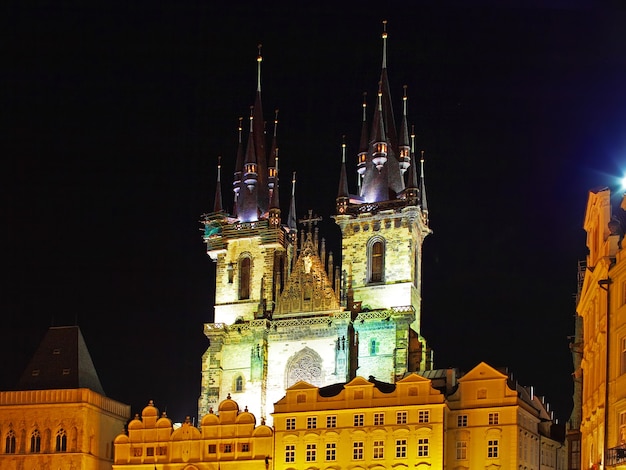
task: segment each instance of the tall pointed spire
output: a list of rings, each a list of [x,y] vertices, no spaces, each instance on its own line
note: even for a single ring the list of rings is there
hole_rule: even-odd
[[[238,205],[238,217],[240,221],[247,222],[258,220],[258,201],[257,197],[258,177],[258,168],[254,142],[254,107],[251,105],[250,116],[250,130],[244,160],[242,187],[240,191],[240,201]]]
[[[272,194],[270,202],[269,213],[269,222],[271,227],[278,228],[281,222],[281,214],[279,196],[279,187],[278,164],[278,148],[275,149],[274,174],[273,179],[274,181],[272,190]]]
[[[388,37],[387,28],[387,21],[383,20],[383,30],[382,34],[383,50],[382,67],[380,79],[382,95],[382,107],[383,121],[386,134],[394,152],[398,151],[396,147],[398,143],[397,138],[397,134],[394,115],[387,70],[387,41]]]
[[[349,197],[347,177],[345,159],[346,153],[346,149],[345,136],[344,134],[342,145],[342,159],[340,173],[340,179],[337,197],[336,200],[336,209],[338,214],[345,214],[347,209],[347,205],[349,201]]]
[[[367,155],[369,148],[369,138],[367,128],[367,92],[363,92],[362,117],[362,124],[358,157],[357,158],[357,170],[358,175],[359,196],[361,193],[361,180],[367,168]]]
[[[375,127],[373,130],[373,146],[372,161],[376,168],[381,171],[387,160],[388,148],[388,144],[385,132],[382,113],[382,81],[379,85],[378,100],[378,108],[377,113],[378,119],[375,120]]]
[[[223,210],[222,198],[221,187],[221,156],[218,156],[217,177],[214,206],[214,212],[222,212]]]
[[[427,224],[428,222],[428,209],[427,204],[425,183],[424,162],[424,152],[422,149],[421,153],[420,164],[420,192],[422,212],[423,213]]]
[[[297,218],[295,200],[296,171],[294,171],[292,175],[292,189],[291,194],[290,207],[288,217],[287,225],[291,232],[297,235]]]
[[[255,151],[258,167],[258,184],[257,189],[259,210],[261,214],[267,213],[269,202],[269,189],[267,183],[267,157],[265,145],[265,123],[263,117],[263,112],[261,96],[261,66],[263,59],[261,52],[262,45],[258,44],[257,67],[257,86],[254,107],[254,130],[253,135]],[[269,158],[273,158],[272,154]]]
[[[269,156],[271,160],[268,164],[268,183],[270,202],[270,208],[271,206],[271,202],[273,198],[273,190],[275,185],[275,181],[277,177],[277,169],[274,164],[277,158],[277,153],[278,149],[277,144],[277,136],[278,114],[279,110],[277,108],[275,111],[274,127],[271,146],[270,152]]]
[[[233,183],[234,200],[233,215],[237,218],[237,212],[238,202],[240,194],[241,183],[243,168],[243,159],[244,151],[243,153],[242,132],[242,125],[243,117],[239,117],[238,132],[238,144],[236,157],[235,168]]]
[[[403,110],[399,141],[399,164],[402,174],[405,173],[410,164],[410,152],[408,128],[407,117],[407,86],[404,84],[403,105]]]

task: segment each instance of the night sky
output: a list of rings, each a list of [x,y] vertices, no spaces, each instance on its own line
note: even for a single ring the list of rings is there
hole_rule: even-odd
[[[570,417],[572,385],[568,338],[574,331],[577,262],[586,256],[583,220],[588,189],[607,185],[619,193],[619,179],[626,168],[626,9],[589,7],[587,2],[438,2],[387,3],[385,8],[297,4],[186,1],[89,3],[43,2],[11,2],[3,8],[1,115],[3,266],[0,390],[12,389],[48,327],[79,323],[107,396],[131,405],[135,414],[151,399],[174,420],[196,415],[201,375],[201,356],[208,345],[202,326],[213,319],[214,265],[205,253],[198,219],[213,208],[217,157],[222,154],[225,202],[230,207],[238,118],[247,115],[255,97],[257,43],[263,43],[262,93],[265,116],[271,124],[274,108],[280,109],[278,135],[282,184],[283,222],[286,217],[291,171],[298,171],[296,198],[299,217],[310,209],[324,217],[320,230],[338,259],[341,233],[332,221],[339,174],[342,135],[346,135],[351,192],[356,192],[355,164],[360,130],[362,93],[367,90],[371,111],[380,73],[382,19],[388,20],[388,69],[397,121],[400,117],[402,86],[408,85],[409,121],[415,125],[417,150],[426,150],[426,181],[432,233],[424,242],[422,332],[435,352],[435,367],[458,367],[465,372],[481,361],[509,369],[522,385],[533,385],[538,395],[545,395],[561,421]]]

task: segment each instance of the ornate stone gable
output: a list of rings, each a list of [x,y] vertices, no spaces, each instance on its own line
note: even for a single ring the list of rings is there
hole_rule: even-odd
[[[274,317],[287,315],[295,313],[302,313],[335,310],[340,308],[337,296],[327,275],[324,264],[319,255],[310,232],[307,237],[300,254],[286,284],[285,288],[280,296],[277,306],[274,312]]]

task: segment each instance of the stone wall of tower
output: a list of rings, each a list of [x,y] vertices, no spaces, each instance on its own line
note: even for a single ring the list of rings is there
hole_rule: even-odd
[[[382,211],[376,214],[362,214],[355,217],[345,216],[336,216],[336,220],[342,230],[342,268],[351,280],[355,301],[361,301],[364,308],[377,309],[412,305],[416,313],[413,329],[420,332],[421,280],[422,243],[429,231],[422,222],[418,209],[414,207],[407,207],[400,212],[392,211]],[[372,238],[377,236],[383,238],[385,243],[384,266],[384,278],[382,282],[368,283],[368,258],[367,247]]]
[[[263,284],[263,296],[270,310],[274,286],[274,255],[277,250],[284,251],[283,247],[277,243],[263,244],[260,236],[229,240],[226,250],[217,256],[216,265],[215,323],[233,324],[238,318],[246,320],[253,320],[259,309],[261,298],[261,289]],[[249,299],[239,300],[239,286],[240,266],[239,262],[242,256],[247,256],[251,259],[250,280],[250,294]]]

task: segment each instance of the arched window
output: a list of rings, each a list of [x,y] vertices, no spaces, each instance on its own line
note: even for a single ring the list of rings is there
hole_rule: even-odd
[[[56,436],[56,443],[55,450],[58,452],[66,452],[67,450],[67,436],[66,431],[62,428],[60,428]]]
[[[41,450],[41,437],[38,429],[36,429],[32,432],[30,440],[30,449],[31,453],[39,453]]]
[[[239,262],[239,299],[241,300],[250,299],[250,286],[251,264],[251,259],[247,256],[243,256]]]
[[[241,375],[239,375],[236,377],[235,384],[235,391],[238,392],[242,392],[243,390],[243,379]]]
[[[384,253],[385,249],[384,244],[384,239],[375,236],[368,244],[368,268],[369,274],[368,278],[370,283],[384,282]]]
[[[10,430],[7,434],[5,444],[5,453],[10,454],[14,454],[16,451],[16,438],[15,434],[13,430]]]

